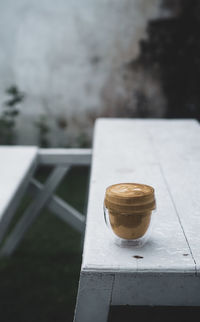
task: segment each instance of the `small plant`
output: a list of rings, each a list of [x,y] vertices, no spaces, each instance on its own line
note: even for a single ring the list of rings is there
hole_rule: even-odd
[[[14,85],[9,87],[6,91],[8,98],[3,105],[3,111],[0,117],[0,144],[6,145],[10,145],[15,143],[16,133],[15,134],[15,129],[16,119],[19,114],[19,109],[18,111],[17,105],[23,101],[25,96],[24,93],[21,92],[16,85]]]
[[[68,124],[67,119],[63,116],[59,116],[58,118],[57,116],[56,123],[57,127],[62,130],[65,130],[67,128]]]
[[[48,135],[50,131],[50,126],[48,125],[48,121],[46,115],[42,114],[41,116],[40,114],[39,120],[35,122],[35,126],[38,128],[39,132],[39,146],[42,147],[49,147],[50,143],[49,142]]]
[[[91,143],[89,138],[87,134],[83,132],[81,132],[77,138],[77,146],[81,148],[87,148],[91,147]]]

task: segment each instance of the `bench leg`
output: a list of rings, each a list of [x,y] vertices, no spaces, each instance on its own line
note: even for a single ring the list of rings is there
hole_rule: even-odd
[[[1,219],[0,226],[0,243],[3,241],[4,237],[6,234],[10,223],[20,202],[22,199],[31,179],[36,169],[37,165],[37,164],[36,160],[34,160],[31,165],[30,168],[26,174],[24,174],[24,177],[11,203],[9,204],[5,213]]]
[[[63,178],[66,173],[70,168],[66,166],[59,166],[54,169],[52,173],[47,180],[42,191],[39,191],[35,199],[28,207],[22,217],[6,240],[1,250],[0,255],[11,255],[12,253],[20,242],[26,232],[51,197],[53,193]]]
[[[114,276],[111,274],[107,273],[85,272],[81,272],[79,284],[79,288],[77,298],[76,309],[75,311],[74,322],[106,322],[108,318],[109,310],[111,301]]]

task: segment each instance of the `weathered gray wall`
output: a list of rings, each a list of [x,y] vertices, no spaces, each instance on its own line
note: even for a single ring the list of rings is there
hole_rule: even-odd
[[[105,86],[113,73],[125,63],[138,55],[138,41],[144,34],[147,20],[158,15],[158,8],[159,0],[69,0],[42,0],[38,1],[28,0],[1,0],[0,5],[0,84],[1,102],[3,101],[5,88],[14,83],[18,85],[20,89],[26,93],[26,99],[21,107],[22,111],[19,121],[19,142],[24,143],[33,143],[37,140],[33,122],[40,114],[46,114],[51,124],[52,128],[56,128],[56,123],[66,119],[70,125],[63,130],[57,130],[57,134],[53,133],[51,139],[53,144],[73,143],[81,133],[81,129],[86,132],[96,113],[100,114],[104,106],[103,94]]]

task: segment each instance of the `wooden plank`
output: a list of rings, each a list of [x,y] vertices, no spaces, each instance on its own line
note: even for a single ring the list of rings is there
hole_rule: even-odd
[[[54,214],[78,231],[80,232],[84,232],[85,228],[85,216],[83,215],[70,205],[60,198],[56,196],[52,196],[47,205],[48,209]],[[32,196],[36,196],[38,192],[43,190],[44,186],[39,182],[35,179],[32,179],[29,191],[30,191]]]
[[[91,156],[92,152],[91,149],[57,149],[59,148],[54,149],[50,148],[52,149],[39,149],[39,163],[42,165],[90,165],[91,161]]]
[[[0,149],[0,214],[0,242],[1,242],[5,234],[9,224],[20,201],[23,196],[28,184],[31,177],[37,165],[37,154],[38,150],[36,147],[16,146],[1,146]]]
[[[160,274],[156,273],[140,272],[130,274],[128,273],[119,273],[115,275],[115,282],[113,288],[111,305],[135,305],[166,306],[200,306],[200,276],[193,275],[186,273],[187,274],[179,273],[164,273]]]
[[[200,127],[197,121],[190,120],[183,121],[175,121],[170,123],[170,131],[167,123],[160,121],[157,127],[159,127],[161,135],[157,136],[154,125],[149,123],[149,130],[156,153],[162,167],[162,171],[168,188],[171,192],[171,197],[173,201],[176,211],[196,265],[196,269],[199,274],[200,270],[200,254],[199,250],[200,240],[200,182],[199,178],[200,168]],[[173,136],[173,140],[169,139]]]
[[[96,123],[91,177],[89,198],[86,231],[84,247],[82,270],[89,271],[113,271],[117,272],[128,271],[131,273],[135,271],[169,272],[178,273],[178,272],[195,274],[195,262],[175,208],[170,192],[162,172],[158,158],[152,145],[152,138],[149,134],[148,127],[148,121],[139,120],[101,119]],[[102,207],[106,186],[118,182],[138,182],[150,184],[155,187],[158,207],[158,214],[155,220],[155,226],[149,241],[143,248],[121,248],[114,244],[108,233],[104,221]],[[158,137],[163,125],[159,124],[159,129],[156,128],[157,120],[151,120],[151,128],[155,127],[155,132]],[[139,255],[144,258],[140,261],[132,256]],[[170,134],[170,121],[165,121],[168,126],[168,131]]]

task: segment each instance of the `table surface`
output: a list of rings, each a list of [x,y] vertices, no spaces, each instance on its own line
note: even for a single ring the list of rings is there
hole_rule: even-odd
[[[26,176],[35,161],[37,155],[37,151],[38,151],[36,147],[24,146],[1,146],[0,149],[0,219],[2,218],[11,202],[23,180]]]
[[[200,240],[200,182],[199,178],[200,168],[200,130],[199,123],[194,120],[114,119],[99,119],[96,123],[94,137],[92,165],[88,205],[86,230],[82,266],[82,271],[109,272],[173,272],[197,274],[200,268],[200,254],[199,250]],[[121,182],[139,182],[152,185],[155,189],[157,204],[157,213],[152,233],[148,242],[141,248],[130,247],[122,248],[114,244],[105,224],[103,216],[103,202],[106,187],[111,184]],[[143,259],[135,259],[135,255],[143,256]]]

